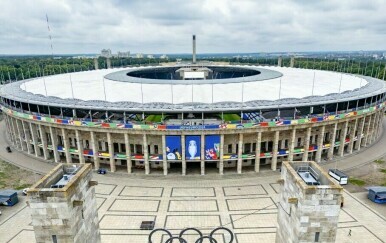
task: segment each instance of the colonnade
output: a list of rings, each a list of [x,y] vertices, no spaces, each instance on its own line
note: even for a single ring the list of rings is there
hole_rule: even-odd
[[[215,163],[220,175],[228,168],[235,168],[234,172],[242,173],[245,168],[259,172],[263,165],[273,170],[277,170],[279,163],[284,160],[314,160],[321,163],[323,159],[331,160],[336,156],[340,157],[358,151],[374,142],[379,135],[384,114],[384,108],[374,112],[337,120],[287,126],[266,127],[232,130],[174,131],[160,131],[92,128],[53,124],[27,120],[5,114],[5,120],[8,138],[14,147],[31,155],[56,162],[70,163],[74,162],[83,163],[89,162],[93,164],[95,169],[106,167],[113,172],[126,167],[128,174],[133,173],[133,169],[143,168],[145,174],[150,174],[153,169],[161,169],[164,175],[168,174],[170,165],[180,164],[182,176],[189,173],[189,166],[193,163],[199,163],[200,174],[205,176],[207,163]],[[181,159],[172,161],[167,160],[166,137],[171,134],[181,136]],[[190,160],[186,158],[185,144],[186,136],[194,134],[201,137],[200,159]],[[205,135],[214,135],[220,136],[219,159],[213,161],[205,159]],[[234,158],[225,158],[227,154],[235,154]],[[152,154],[160,154],[159,158],[151,158]],[[262,154],[272,152],[269,156]],[[116,153],[124,156],[117,157]]]

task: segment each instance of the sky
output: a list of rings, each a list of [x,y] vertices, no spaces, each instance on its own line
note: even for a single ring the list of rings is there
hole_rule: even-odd
[[[191,34],[197,34],[197,53],[235,53],[330,51],[386,50],[386,0],[229,0],[0,0],[0,54],[51,54],[49,35],[52,35],[53,54],[99,53],[102,48],[110,48],[114,54],[118,51],[129,51],[133,53],[161,54],[166,53],[191,53]],[[50,31],[47,27],[46,15],[48,16]]]

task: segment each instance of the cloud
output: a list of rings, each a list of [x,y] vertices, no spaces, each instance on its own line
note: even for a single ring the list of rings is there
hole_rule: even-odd
[[[50,54],[49,33],[53,39],[54,53],[97,53],[103,48],[111,48],[113,52],[124,51],[151,53],[190,53],[191,34],[196,34],[198,41],[197,49],[199,53],[218,52],[255,52],[300,51],[355,50],[367,50],[384,49],[384,40],[386,36],[386,6],[382,0],[328,0],[320,1],[298,0],[273,0],[269,1],[245,0],[194,0],[190,1],[170,0],[132,0],[128,1],[120,0],[63,0],[59,1],[39,0],[1,0],[2,14],[0,18],[0,54]],[[51,32],[48,32],[45,15],[48,14]]]

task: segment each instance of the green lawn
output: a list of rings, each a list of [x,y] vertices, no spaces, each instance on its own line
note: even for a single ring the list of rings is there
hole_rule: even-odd
[[[161,122],[162,118],[162,115],[150,115],[146,118],[146,122]]]
[[[349,183],[359,186],[364,186],[366,184],[365,181],[355,178],[351,177],[350,179],[349,177]]]
[[[224,114],[223,117],[224,121],[240,121],[240,116],[236,114]],[[221,114],[220,117],[221,119]]]

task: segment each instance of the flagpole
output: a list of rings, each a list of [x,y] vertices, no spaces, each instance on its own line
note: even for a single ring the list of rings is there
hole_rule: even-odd
[[[69,76],[71,88],[72,93],[72,97],[74,100],[74,96],[73,85],[71,75],[71,73]]]

